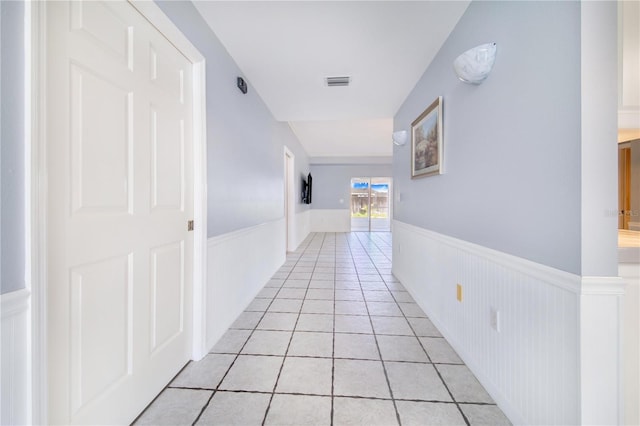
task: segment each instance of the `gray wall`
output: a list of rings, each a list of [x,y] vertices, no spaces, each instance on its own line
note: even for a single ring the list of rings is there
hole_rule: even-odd
[[[287,124],[276,121],[248,80],[249,92],[244,96],[236,86],[236,76],[242,76],[240,70],[190,1],[157,1],[158,5],[206,58],[207,72],[207,87],[208,211],[208,233],[210,237],[282,218],[284,214],[284,144],[295,154],[296,175],[301,176],[309,172],[308,157]],[[298,201],[297,212],[309,209]],[[296,193],[301,192],[298,186]]]
[[[392,166],[389,164],[318,164],[311,164],[311,173],[313,178],[312,209],[349,209],[350,204],[350,183],[352,178],[357,177],[391,177],[392,173]],[[341,198],[344,203],[339,203]]]
[[[394,130],[409,129],[412,121],[439,95],[443,96],[445,175],[410,180],[410,146],[394,147],[395,219],[570,272],[580,274],[581,233],[581,178],[580,6],[578,2],[488,2],[472,2],[445,44],[395,116]],[[493,72],[481,86],[459,83],[452,69],[453,59],[468,49],[485,42],[497,42],[498,50]]]
[[[25,205],[24,158],[24,50],[24,3],[16,1],[7,2],[0,1],[0,66],[1,94],[0,98],[1,148],[0,207],[1,273],[0,293],[5,294],[25,287],[25,232],[24,209]]]

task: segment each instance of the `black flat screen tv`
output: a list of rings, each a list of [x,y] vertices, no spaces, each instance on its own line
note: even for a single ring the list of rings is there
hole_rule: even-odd
[[[311,204],[312,200],[312,177],[310,173],[309,173],[306,180],[304,178],[302,181],[302,203],[307,204]]]

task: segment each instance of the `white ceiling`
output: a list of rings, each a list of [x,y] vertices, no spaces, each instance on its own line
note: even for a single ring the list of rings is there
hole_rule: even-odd
[[[195,5],[242,71],[250,89],[259,94],[277,120],[290,122],[292,128],[311,157],[344,156],[390,156],[392,152],[391,135],[394,115],[429,64],[467,7],[470,1],[202,1],[194,1]],[[351,76],[350,87],[326,87],[325,76]]]
[[[354,156],[390,156],[392,148],[391,137],[393,125],[393,118],[363,120],[299,121],[291,122],[291,128],[305,147],[310,157]]]

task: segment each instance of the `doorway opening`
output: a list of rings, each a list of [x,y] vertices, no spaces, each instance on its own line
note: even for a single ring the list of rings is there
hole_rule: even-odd
[[[350,210],[351,208],[351,232],[389,232],[391,213],[390,208],[391,178],[387,177],[382,177],[360,178],[352,178],[351,183]]]
[[[619,143],[619,183],[618,187],[619,191],[619,221],[618,228],[621,230],[640,231],[640,199],[637,195],[640,191],[640,139],[633,140]]]

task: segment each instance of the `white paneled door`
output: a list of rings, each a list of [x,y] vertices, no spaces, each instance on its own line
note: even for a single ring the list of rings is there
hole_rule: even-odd
[[[192,64],[126,1],[47,2],[47,91],[47,121],[48,238],[47,256],[48,382],[49,422],[68,424],[129,424],[190,358],[193,232],[187,232],[187,222],[193,217],[192,128]]]

